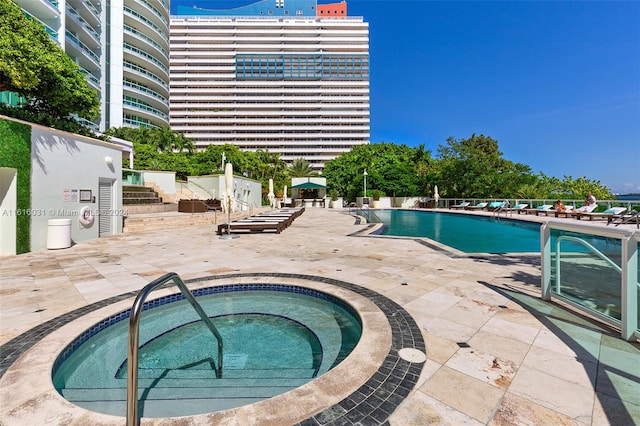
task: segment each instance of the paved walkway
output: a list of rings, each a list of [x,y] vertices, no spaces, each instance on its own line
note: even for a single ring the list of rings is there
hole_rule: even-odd
[[[349,235],[367,226],[354,224],[354,218],[339,210],[309,209],[281,234],[251,234],[232,240],[219,240],[213,226],[177,228],[104,238],[56,251],[40,251],[18,256],[0,258],[0,344],[5,344],[25,332],[56,317],[110,297],[137,290],[166,272],[176,272],[186,279],[222,274],[277,272],[328,277],[362,286],[392,299],[411,314],[423,332],[428,357],[416,387],[387,421],[392,425],[541,425],[640,425],[640,345],[624,342],[613,332],[554,304],[542,302],[539,297],[540,268],[538,254],[502,256],[456,256],[407,239],[383,237],[357,237]],[[33,405],[39,396],[12,392],[17,375],[5,374],[1,380],[0,424],[10,426],[21,424],[21,413]],[[39,354],[28,351],[21,359],[28,369],[50,376],[50,366],[38,361]],[[45,424],[68,424],[55,412],[39,414]],[[238,419],[226,419],[225,424],[247,424]]]

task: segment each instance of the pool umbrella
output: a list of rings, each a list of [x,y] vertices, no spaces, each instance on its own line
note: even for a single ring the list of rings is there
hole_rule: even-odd
[[[436,184],[434,187],[434,194],[435,206],[436,208],[440,197],[438,191],[438,187]]]
[[[227,211],[228,218],[227,225],[227,235],[221,235],[220,239],[228,239],[237,238],[238,236],[230,233],[230,218],[231,208],[233,200],[233,168],[232,163],[228,162],[225,166],[225,193],[223,199],[224,204]]]
[[[273,179],[269,179],[269,189],[268,196],[267,194],[270,204],[271,208],[273,208],[275,203],[274,202],[275,197],[273,187]]]
[[[288,189],[287,185],[284,186],[283,203],[285,203],[286,205],[287,199],[287,189]]]

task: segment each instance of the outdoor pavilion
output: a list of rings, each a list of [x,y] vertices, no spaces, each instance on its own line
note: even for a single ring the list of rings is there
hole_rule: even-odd
[[[291,186],[292,194],[292,198],[295,200],[300,200],[301,206],[308,207],[314,207],[318,206],[325,207],[325,202],[327,190],[327,186],[314,182],[310,180]]]

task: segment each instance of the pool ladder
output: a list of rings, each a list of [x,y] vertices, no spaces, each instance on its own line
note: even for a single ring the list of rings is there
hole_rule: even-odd
[[[223,348],[222,337],[202,308],[178,274],[171,272],[151,282],[142,289],[136,298],[132,306],[129,319],[128,342],[127,389],[126,422],[126,426],[138,426],[140,422],[138,415],[138,358],[139,328],[140,316],[146,299],[153,290],[171,281],[178,287],[182,294],[198,314],[217,340],[218,352],[218,362],[216,374],[218,378],[222,378]]]

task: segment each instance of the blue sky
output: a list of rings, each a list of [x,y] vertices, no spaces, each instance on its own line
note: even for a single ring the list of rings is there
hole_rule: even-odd
[[[533,171],[560,178],[566,175],[597,180],[617,193],[640,192],[640,1],[533,1],[410,1],[348,0],[348,15],[363,17],[369,23],[371,74],[371,142],[393,142],[416,146],[422,143],[435,154],[438,144],[444,144],[449,136],[459,139],[469,138],[473,133],[489,136],[497,141],[505,159],[529,165]],[[253,1],[172,0],[172,7],[181,4],[215,8],[249,3]]]

